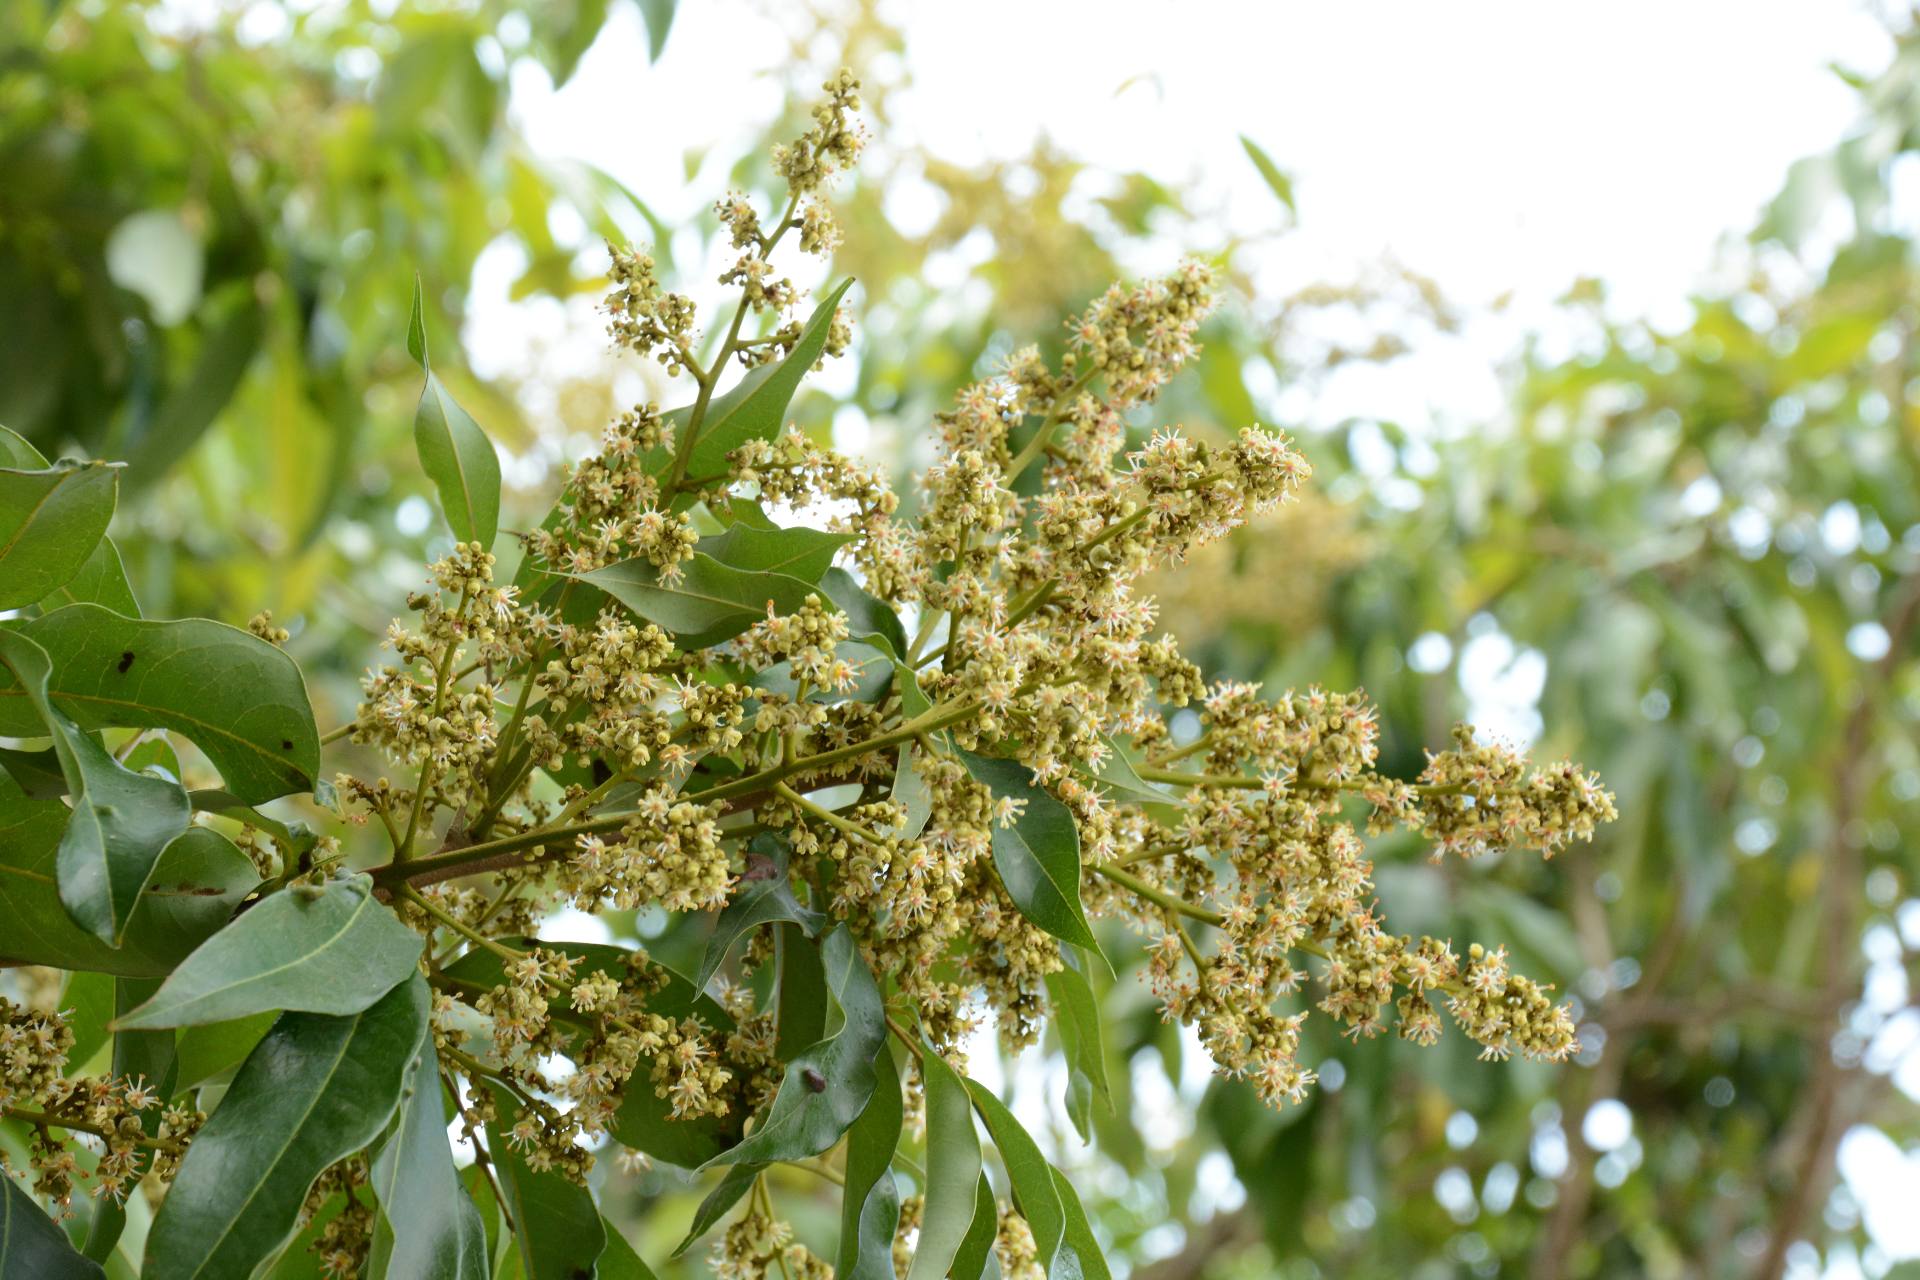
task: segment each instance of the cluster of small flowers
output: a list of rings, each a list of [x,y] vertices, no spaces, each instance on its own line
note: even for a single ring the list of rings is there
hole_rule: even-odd
[[[274,626],[272,611],[262,610],[249,619],[246,629],[256,637],[276,646],[284,645],[290,638],[291,633],[287,628]]]
[[[1435,857],[1450,852],[1468,858],[1492,848],[1532,848],[1550,855],[1575,839],[1590,840],[1597,826],[1616,817],[1613,799],[1595,776],[1564,760],[1529,773],[1524,759],[1499,742],[1477,741],[1469,725],[1454,729],[1455,749],[1431,754],[1422,774],[1416,821],[1425,836],[1435,842]]]
[[[1215,286],[1213,269],[1192,260],[1168,278],[1130,286],[1117,284],[1068,326],[1073,351],[1106,378],[1109,398],[1117,409],[1151,401],[1179,366],[1197,352],[1194,336],[1200,323],[1212,309]]]
[[[612,289],[605,303],[610,337],[617,343],[643,356],[651,354],[674,376],[693,365],[695,305],[686,295],[663,291],[656,277],[654,260],[647,254],[610,245]]]
[[[656,783],[641,794],[630,817],[612,839],[586,833],[580,836],[576,855],[559,869],[559,885],[582,910],[597,910],[608,905],[623,911],[654,905],[676,912],[715,910],[725,905],[734,877],[715,808],[679,799],[669,787]]]
[[[672,743],[674,727],[657,704],[672,685],[663,673],[677,656],[670,637],[651,623],[638,623],[614,607],[602,609],[589,628],[563,622],[554,627],[544,668],[533,680],[544,697],[544,711],[531,712],[522,722],[522,735],[536,758],[555,768],[569,753],[585,761],[601,751],[626,769],[644,768]]]
[[[860,82],[850,71],[843,68],[821,86],[826,98],[812,109],[813,126],[793,143],[774,146],[772,157],[774,169],[788,184],[796,197],[813,193],[836,174],[854,164],[866,143],[866,130],[854,115],[860,110]]]
[[[375,1215],[374,1203],[367,1192],[370,1182],[370,1169],[364,1153],[353,1155],[326,1168],[316,1180],[301,1207],[300,1226],[303,1230],[333,1201],[335,1208],[308,1247],[323,1274],[333,1280],[344,1280],[361,1275],[370,1255]]]
[[[709,1251],[709,1264],[713,1274],[723,1280],[832,1280],[833,1266],[793,1239],[791,1226],[753,1205],[733,1222]]]
[[[158,1091],[143,1079],[112,1076],[67,1077],[64,1073],[74,1042],[74,1033],[62,1015],[32,1010],[0,996],[0,1109],[45,1116],[35,1127],[30,1152],[37,1194],[63,1207],[70,1204],[76,1178],[91,1179],[93,1196],[121,1200],[145,1174],[170,1179],[185,1146],[205,1118],[189,1106],[166,1106]],[[70,1145],[52,1132],[57,1129],[74,1131],[100,1150],[94,1170],[83,1171]]]

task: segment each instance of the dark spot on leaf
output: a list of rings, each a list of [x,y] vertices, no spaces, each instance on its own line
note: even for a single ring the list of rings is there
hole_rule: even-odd
[[[746,859],[746,864],[741,878],[744,882],[760,881],[772,879],[780,870],[774,860],[760,853],[749,853]]]
[[[824,1092],[827,1087],[826,1077],[816,1069],[809,1067],[802,1070],[802,1079],[805,1086],[810,1092],[818,1094]]]
[[[123,674],[127,672],[133,664],[136,656],[133,651],[123,651],[117,666],[118,672]]]
[[[289,750],[293,749],[293,741],[286,739],[282,739],[282,750]]]

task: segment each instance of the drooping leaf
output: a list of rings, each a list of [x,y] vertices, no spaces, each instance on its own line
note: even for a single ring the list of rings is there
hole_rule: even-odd
[[[957,1280],[982,1280],[987,1277],[997,1278],[1000,1274],[994,1250],[999,1224],[998,1206],[990,1184],[983,1171],[977,1179],[973,1217],[954,1257],[949,1274]]]
[[[107,1043],[111,1036],[109,1025],[115,1015],[116,979],[111,975],[99,972],[79,971],[71,974],[61,995],[60,1008],[75,1039],[67,1058],[67,1074],[78,1074]]]
[[[16,609],[37,602],[77,576],[104,535],[115,508],[120,464],[64,462],[41,469],[0,468],[0,609]]]
[[[1036,1247],[1036,1259],[1051,1273],[1065,1229],[1064,1212],[1052,1180],[1052,1168],[1036,1143],[1005,1105],[991,1092],[970,1078],[964,1084],[994,1143],[1009,1177],[1018,1207],[1029,1224]]]
[[[927,1183],[919,1238],[907,1280],[934,1280],[946,1276],[974,1220],[977,1185],[981,1177],[981,1152],[968,1091],[961,1077],[928,1045],[922,1044],[921,1065],[926,1095],[926,1163]]]
[[[1078,827],[1066,806],[1031,780],[1030,772],[1019,762],[959,752],[973,778],[986,785],[996,798],[1023,806],[1010,825],[996,820],[992,834],[993,859],[1000,879],[1022,914],[1043,930],[1072,945],[1098,950],[1081,903]]]
[[[165,1028],[224,1022],[275,1009],[342,1015],[364,1011],[412,973],[425,941],[372,895],[372,880],[362,873],[315,888],[302,886],[270,894],[183,960],[151,1000],[116,1022],[119,1028]]]
[[[29,800],[58,800],[67,794],[66,779],[61,770],[58,754],[51,748],[29,752],[0,747],[0,772],[8,775]]]
[[[1067,967],[1045,977],[1054,1024],[1060,1038],[1070,1074],[1065,1109],[1083,1141],[1091,1141],[1092,1110],[1096,1103],[1110,1113],[1113,1105],[1108,1081],[1098,1005],[1075,949],[1064,946],[1061,951]]]
[[[556,1171],[535,1171],[505,1137],[522,1107],[509,1093],[497,1086],[490,1086],[495,1106],[495,1120],[487,1127],[488,1149],[508,1214],[514,1225],[513,1239],[524,1280],[573,1280],[594,1275],[596,1262],[607,1245],[607,1232],[589,1191]]]
[[[693,985],[703,992],[734,943],[760,925],[781,921],[797,924],[810,937],[818,931],[825,917],[800,903],[794,892],[788,870],[787,847],[783,839],[763,834],[749,845],[746,869],[726,907],[719,913],[700,968]]]
[[[855,538],[853,534],[838,534],[798,526],[767,530],[742,521],[731,526],[722,533],[700,539],[694,549],[732,568],[753,571],[768,571],[784,573],[811,584],[818,584],[829,567],[837,550]]]
[[[426,380],[415,416],[414,439],[421,466],[438,490],[442,509],[457,540],[491,547],[497,532],[501,483],[499,462],[492,443],[467,412],[456,403],[432,369],[425,339],[420,281],[416,278],[408,332],[408,351],[421,366]]]
[[[810,315],[793,350],[782,360],[751,370],[728,391],[711,399],[690,450],[685,474],[693,479],[722,474],[727,470],[727,454],[749,441],[771,439],[784,427],[786,411],[799,384],[823,352],[838,304],[853,281],[843,280]],[[648,472],[661,475],[669,469],[674,455],[658,449],[646,459]],[[684,432],[690,411],[682,407],[667,416]]]
[[[78,1252],[62,1231],[13,1177],[0,1172],[0,1257],[0,1276],[30,1278],[34,1280],[105,1280],[102,1266]]]
[[[729,1167],[722,1179],[702,1200],[684,1237],[675,1248],[671,1256],[677,1258],[685,1254],[696,1242],[716,1225],[748,1192],[764,1167],[756,1164]]]
[[[897,1280],[891,1253],[900,1211],[899,1192],[890,1168],[902,1130],[903,1106],[899,1077],[884,1042],[875,1062],[876,1086],[866,1106],[849,1131],[839,1239],[834,1271],[838,1280]]]
[[[1240,141],[1263,180],[1290,213],[1298,215],[1291,178],[1281,170],[1264,150],[1245,135],[1241,135]]]
[[[126,770],[94,737],[82,731],[47,695],[50,662],[44,649],[19,632],[0,630],[0,662],[40,720],[37,731],[50,734],[74,803],[55,857],[59,898],[73,922],[111,946],[118,947],[140,895],[164,849],[187,828],[191,812],[180,784]]]
[[[171,1280],[202,1280],[247,1275],[292,1233],[309,1187],[327,1166],[374,1141],[394,1113],[412,1060],[426,1037],[430,997],[422,977],[398,985],[372,1006],[345,1016],[287,1013],[247,1058],[221,1102],[192,1143],[147,1239],[145,1275]]]
[[[576,576],[603,590],[638,616],[676,637],[684,649],[710,646],[735,637],[773,613],[784,616],[797,611],[820,589],[798,578],[780,573],[734,569],[698,552],[680,566],[680,577],[668,583],[648,560],[636,558]]]
[[[60,900],[56,871],[59,846],[69,813],[61,801],[28,801],[8,778],[0,778],[0,920],[0,959],[131,976],[162,976],[228,921],[234,909],[260,879],[250,860],[229,842],[208,828],[191,828],[164,849],[138,899],[117,950],[73,923]]]
[[[880,993],[844,923],[822,937],[820,948],[829,991],[843,1013],[839,1030],[795,1057],[788,1065],[780,1089],[762,1122],[744,1141],[708,1161],[708,1165],[759,1163],[807,1158],[825,1152],[837,1142],[863,1110],[875,1086],[874,1058],[888,1033]]]
[[[1082,1277],[1086,1280],[1111,1280],[1111,1272],[1106,1263],[1104,1251],[1093,1234],[1086,1212],[1071,1182],[1057,1169],[1052,1169],[1052,1178],[1065,1215],[1065,1231],[1055,1269],[1063,1276]]]
[[[244,630],[209,620],[147,621],[124,616],[95,604],[76,604],[18,625],[18,631],[47,651],[53,667],[47,690],[54,704],[82,728],[159,728],[178,733],[196,744],[221,773],[228,791],[246,803],[256,803],[312,788],[318,772],[318,735],[301,671],[290,656]],[[36,732],[31,700],[16,681],[0,678],[0,734],[22,736]]]
[[[447,1116],[433,1046],[429,1038],[411,1061],[391,1134],[373,1163],[370,1182],[379,1205],[369,1262],[372,1280],[488,1280],[490,1270],[485,1231],[480,1214],[460,1181],[448,1137]]]

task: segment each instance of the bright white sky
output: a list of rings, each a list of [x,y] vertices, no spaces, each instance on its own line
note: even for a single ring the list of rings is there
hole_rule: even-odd
[[[1274,297],[1391,255],[1470,308],[1512,293],[1508,315],[1476,322],[1466,338],[1324,388],[1316,404],[1278,406],[1284,425],[1356,415],[1465,422],[1497,415],[1502,393],[1493,366],[1579,275],[1606,279],[1621,312],[1677,321],[1724,235],[1747,228],[1794,158],[1828,147],[1854,118],[1854,96],[1828,64],[1876,70],[1886,62],[1890,42],[1862,0],[1462,0],[1442,5],[1380,0],[1101,0],[1097,3],[978,0],[969,4],[900,3],[892,7],[905,30],[910,88],[896,97],[890,142],[958,161],[1020,155],[1042,134],[1096,167],[1145,170],[1244,232],[1271,229],[1279,211],[1237,141],[1245,132],[1294,176],[1302,225],[1256,261]],[[779,107],[779,87],[766,73],[789,49],[766,0],[684,0],[662,63],[648,68],[638,13],[623,5],[572,81],[557,94],[534,67],[515,76],[515,109],[538,154],[586,159],[619,176],[670,219],[717,196],[725,167]],[[714,160],[689,184],[681,166],[685,151],[714,143]],[[473,350],[483,369],[527,349],[513,337],[502,351]],[[537,327],[556,338],[562,326],[552,313]]]
[[[1856,0],[1455,0],[1451,3],[1215,0],[973,0],[973,4],[898,4],[912,86],[895,97],[892,142],[960,162],[1021,155],[1042,134],[1093,166],[1147,172],[1248,233],[1272,227],[1278,209],[1237,141],[1245,132],[1294,176],[1302,224],[1258,262],[1261,281],[1279,293],[1392,256],[1470,308],[1513,294],[1505,319],[1477,321],[1464,337],[1338,387],[1311,416],[1375,415],[1470,422],[1499,414],[1498,362],[1578,276],[1605,279],[1621,312],[1677,323],[1689,292],[1707,277],[1722,237],[1748,228],[1794,159],[1830,146],[1855,118],[1854,97],[1828,66],[1878,71],[1891,48],[1879,22]],[[739,0],[684,0],[663,61],[650,69],[636,12],[623,5],[572,81],[558,93],[532,68],[515,75],[514,109],[537,154],[588,160],[620,177],[670,221],[719,195],[725,168],[779,107],[780,88],[765,72],[785,56],[788,42],[761,5]],[[1841,1149],[1842,1171],[1885,1255],[1920,1256],[1910,1201],[1920,1183],[1920,1164],[1875,1130],[1857,1130]],[[476,309],[469,352],[483,372],[524,359],[529,335],[596,351],[604,341],[587,311],[535,305],[504,326],[504,265],[483,266],[476,284],[501,300]],[[1048,1065],[1029,1054],[1011,1080],[1020,1103],[1045,1110]],[[1900,1042],[1876,1046],[1909,1092],[1920,1096],[1920,1058]],[[690,185],[681,166],[688,149],[713,145],[715,157]],[[1906,1018],[1881,1041],[1920,1040],[1920,1019]],[[1862,1276],[1860,1261],[1828,1258],[1828,1277]]]

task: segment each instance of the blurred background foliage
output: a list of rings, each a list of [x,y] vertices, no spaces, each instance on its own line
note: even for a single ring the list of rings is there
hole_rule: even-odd
[[[1912,1145],[1920,1016],[1911,1006],[1920,705],[1913,630],[1920,611],[1920,261],[1890,191],[1920,143],[1920,40],[1906,33],[1885,73],[1861,81],[1858,130],[1800,165],[1680,328],[1621,319],[1591,281],[1565,298],[1566,337],[1517,353],[1509,414],[1465,433],[1370,418],[1307,433],[1313,495],[1164,580],[1163,619],[1215,675],[1365,688],[1382,706],[1387,767],[1406,776],[1468,715],[1595,766],[1619,792],[1621,823],[1561,858],[1432,865],[1405,842],[1378,847],[1380,893],[1402,929],[1500,940],[1579,1002],[1584,1050],[1575,1066],[1475,1065],[1458,1039],[1426,1052],[1392,1041],[1316,1043],[1325,1086],[1308,1104],[1276,1115],[1208,1071],[1125,972],[1105,994],[1118,1107],[1096,1151],[1077,1145],[1058,1103],[1064,1071],[1042,1051],[1002,1068],[1015,1096],[1043,1115],[1115,1254],[1142,1277],[1739,1276],[1901,1274],[1835,1169],[1842,1140]],[[529,59],[563,82],[609,15],[602,3],[212,7],[0,1],[0,419],[44,449],[131,461],[116,534],[148,616],[278,614],[310,672],[323,726],[349,714],[357,675],[433,540],[408,434],[416,378],[399,341],[413,274],[424,281],[431,330],[460,334],[482,251],[510,244],[515,299],[591,296],[604,265],[601,236],[640,239],[697,274],[719,234],[712,216],[672,232],[606,173],[530,154],[507,113],[510,70]],[[899,33],[870,4],[779,7],[795,45],[780,84],[793,104],[842,61],[866,77],[876,147],[835,198],[848,238],[834,268],[862,285],[852,371],[795,402],[802,426],[910,471],[924,459],[919,425],[1016,344],[1061,345],[1059,319],[1116,278],[1193,248],[1223,266],[1231,294],[1197,367],[1151,414],[1206,434],[1273,417],[1275,397],[1357,362],[1390,362],[1460,319],[1430,283],[1395,265],[1279,299],[1258,294],[1243,264],[1252,250],[1145,173],[1093,174],[1045,144],[1017,163],[973,166],[887,144],[888,93],[900,85]],[[543,378],[537,351],[525,371],[483,383],[447,357],[442,376],[508,452],[509,515],[528,519],[612,407],[654,389],[649,373],[602,361]],[[603,1161],[608,1207],[648,1257],[665,1256],[699,1195],[670,1169],[625,1176]],[[688,177],[766,189],[764,146],[687,156]],[[888,198],[910,180],[940,202],[927,230],[899,231]],[[1272,237],[1296,220],[1283,168],[1248,146],[1273,191]],[[779,1188],[803,1234],[835,1229],[798,1182]],[[656,57],[672,58],[670,0],[640,4]],[[643,920],[633,926],[665,956],[699,941]],[[796,132],[797,104],[767,137]]]

